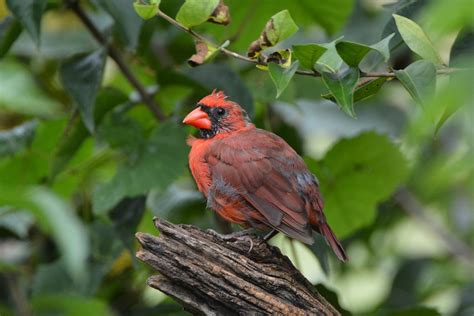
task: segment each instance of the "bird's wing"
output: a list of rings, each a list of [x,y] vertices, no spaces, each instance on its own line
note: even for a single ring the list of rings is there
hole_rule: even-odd
[[[303,182],[314,178],[307,169],[303,161],[289,145],[276,135],[260,130],[253,130],[252,132],[244,133],[215,142],[211,147],[206,158],[209,165],[214,183],[221,183],[232,188],[236,192],[261,215],[259,221],[280,231],[291,237],[312,244],[312,232],[308,217],[308,208],[313,208],[312,202],[304,197],[304,188],[299,187],[307,184]]]

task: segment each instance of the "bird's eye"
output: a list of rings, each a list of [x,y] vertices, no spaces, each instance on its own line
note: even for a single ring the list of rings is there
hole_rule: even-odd
[[[226,111],[224,108],[218,108],[217,111],[217,115],[221,116],[225,115]]]

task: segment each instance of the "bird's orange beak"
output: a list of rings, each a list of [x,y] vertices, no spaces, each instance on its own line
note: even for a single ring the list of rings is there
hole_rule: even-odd
[[[189,125],[193,126],[200,129],[210,129],[212,128],[212,124],[210,119],[207,113],[203,111],[200,107],[198,107],[191,112],[184,118],[183,123]]]

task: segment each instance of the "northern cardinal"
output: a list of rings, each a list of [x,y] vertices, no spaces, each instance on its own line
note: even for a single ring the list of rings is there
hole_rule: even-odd
[[[187,143],[192,147],[189,156],[189,166],[198,188],[207,199],[207,206],[228,221],[249,227],[282,232],[288,236],[308,244],[314,243],[312,231],[315,230],[325,237],[327,242],[340,260],[344,261],[348,259],[343,248],[328,225],[323,210],[323,201],[320,193],[317,179],[308,169],[303,160],[282,138],[270,132],[256,128],[243,108],[238,104],[229,100],[224,92],[214,92],[199,101],[195,109],[184,118],[183,123],[199,128],[199,138],[190,138]]]

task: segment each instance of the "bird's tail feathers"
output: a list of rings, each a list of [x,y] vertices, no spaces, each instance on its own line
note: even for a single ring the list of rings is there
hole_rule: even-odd
[[[321,234],[324,236],[326,241],[331,248],[339,259],[344,262],[348,261],[348,258],[346,254],[344,249],[327,223],[325,223],[321,225],[320,230]]]

